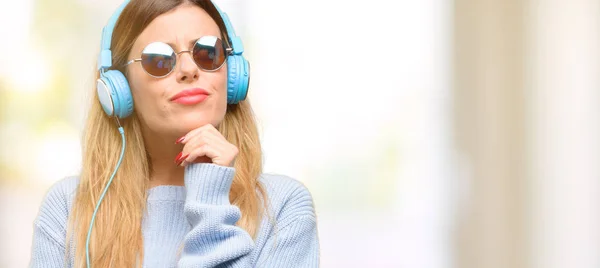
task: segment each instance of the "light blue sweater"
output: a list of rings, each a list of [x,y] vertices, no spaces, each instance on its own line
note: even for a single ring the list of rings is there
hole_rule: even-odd
[[[229,194],[234,175],[235,169],[206,163],[199,163],[186,166],[184,178],[185,186],[156,186],[148,190],[147,213],[143,218],[142,229],[144,245],[144,267],[286,267],[319,267],[319,245],[314,207],[310,193],[304,185],[289,177],[271,174],[261,174],[260,181],[265,187],[270,203],[270,212],[276,221],[275,229],[266,216],[264,216],[255,240],[243,229],[235,226],[241,215],[240,209],[229,202]],[[73,257],[65,264],[65,243],[67,219],[70,212],[78,181],[77,176],[58,181],[46,194],[35,222],[30,267],[73,267]],[[180,256],[176,255],[183,242],[183,249]]]

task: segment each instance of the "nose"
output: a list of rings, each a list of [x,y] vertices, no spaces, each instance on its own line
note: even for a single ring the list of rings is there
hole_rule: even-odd
[[[179,58],[179,62],[178,67],[176,72],[177,74],[177,82],[187,83],[195,81],[198,79],[200,71],[193,59],[192,55],[190,51],[189,51],[182,51],[178,53]],[[190,52],[186,54],[185,52]]]

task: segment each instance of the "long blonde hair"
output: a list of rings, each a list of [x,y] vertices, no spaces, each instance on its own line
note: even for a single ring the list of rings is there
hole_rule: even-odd
[[[146,190],[149,185],[150,167],[149,158],[145,149],[139,117],[134,112],[131,116],[121,121],[127,143],[124,158],[118,171],[97,213],[90,241],[90,262],[93,267],[140,267],[143,259],[143,241],[141,225],[147,198]],[[92,94],[91,104],[84,131],[82,169],[76,194],[69,220],[66,255],[74,254],[75,267],[85,267],[86,259],[85,247],[88,229],[96,203],[117,163],[122,144],[114,119],[107,116],[102,109],[94,88]],[[235,174],[230,193],[230,202],[240,208],[242,215],[237,224],[255,238],[267,204],[266,191],[258,180],[262,170],[262,151],[255,119],[250,103],[246,100],[238,103],[228,105],[226,114],[218,129],[227,140],[240,149],[235,164]],[[111,47],[113,54],[113,66],[123,66],[136,38],[153,19],[185,2],[190,2],[204,9],[215,21],[221,30],[223,36],[227,36],[226,28],[216,9],[209,0],[188,1],[184,0],[132,0],[123,11],[115,26]],[[100,75],[96,71],[96,79]]]

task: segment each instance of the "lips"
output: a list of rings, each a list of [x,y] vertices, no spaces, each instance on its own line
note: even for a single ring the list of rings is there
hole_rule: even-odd
[[[187,89],[180,92],[170,98],[170,101],[178,103],[187,105],[191,105],[196,104],[205,100],[209,95],[208,91],[205,90],[201,88],[195,88],[191,89]]]

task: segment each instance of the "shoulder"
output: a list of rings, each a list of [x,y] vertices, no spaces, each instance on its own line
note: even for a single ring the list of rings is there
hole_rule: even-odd
[[[56,182],[48,189],[42,202],[41,209],[50,209],[67,208],[67,205],[70,204],[75,194],[79,181],[78,177],[74,176],[64,178]]]
[[[260,181],[264,187],[267,195],[270,210],[279,223],[300,218],[307,218],[315,220],[316,218],[314,203],[312,195],[307,187],[303,183],[296,179],[285,175],[269,173],[263,173],[260,178]]]
[[[64,240],[64,237],[71,204],[78,184],[78,177],[67,177],[58,181],[51,186],[46,193],[40,206],[39,211],[34,223],[36,227],[40,229],[53,238],[57,240]]]

